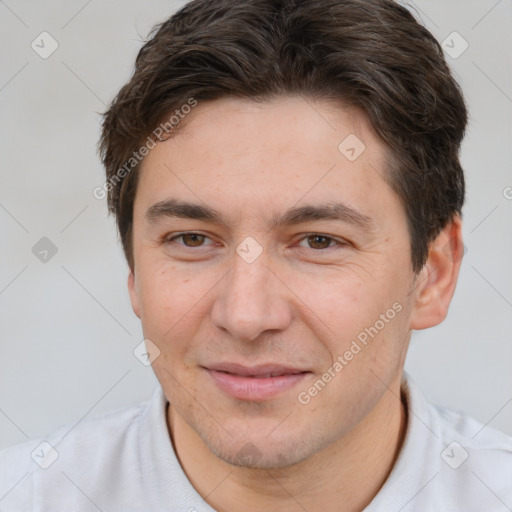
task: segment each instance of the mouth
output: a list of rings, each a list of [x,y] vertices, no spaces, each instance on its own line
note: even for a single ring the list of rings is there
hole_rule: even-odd
[[[310,371],[288,366],[273,364],[266,364],[250,367],[232,363],[220,363],[204,368],[221,391],[235,399],[249,401],[261,401],[268,400],[294,387],[310,373]]]

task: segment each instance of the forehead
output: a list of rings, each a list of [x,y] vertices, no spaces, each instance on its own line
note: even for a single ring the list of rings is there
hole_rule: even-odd
[[[270,151],[275,157],[276,151],[284,155],[285,150],[291,150],[292,154],[305,152],[311,159],[330,148],[338,158],[342,153],[339,144],[350,135],[355,136],[372,150],[386,153],[386,148],[373,130],[365,115],[359,108],[345,106],[339,101],[308,97],[302,96],[285,96],[259,101],[229,97],[211,101],[200,102],[183,120],[176,137],[169,139],[178,145],[200,143],[196,148],[199,155],[213,146],[217,155],[229,157],[235,153]],[[345,153],[346,157],[358,156]],[[352,142],[358,142],[352,137]],[[363,148],[358,146],[359,152]]]
[[[199,103],[186,118],[183,129],[176,136],[158,144],[145,158],[141,165],[137,201],[148,207],[171,196],[189,200],[206,202],[217,210],[246,211],[275,214],[279,205],[291,207],[301,202],[342,201],[350,206],[378,204],[397,198],[383,177],[385,173],[387,149],[359,110],[343,108],[340,103],[297,96],[277,98],[270,101],[258,102],[233,98],[227,98]]]

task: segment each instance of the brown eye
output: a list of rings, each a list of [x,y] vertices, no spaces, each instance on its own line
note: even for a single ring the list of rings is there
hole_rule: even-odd
[[[335,241],[334,240],[328,237],[320,235],[313,235],[307,237],[308,244],[310,248],[317,249],[325,249],[329,247],[331,242]]]
[[[204,241],[205,237],[205,235],[195,234],[197,233],[193,233],[189,234],[183,234],[176,238],[182,238],[185,246],[190,247],[198,247],[202,245]]]
[[[165,238],[165,242],[168,244],[174,244],[182,247],[195,248],[199,247],[206,246],[205,241],[208,237],[199,233],[189,232],[191,233],[184,233],[178,234],[174,236],[170,236]],[[178,241],[182,238],[182,242]]]

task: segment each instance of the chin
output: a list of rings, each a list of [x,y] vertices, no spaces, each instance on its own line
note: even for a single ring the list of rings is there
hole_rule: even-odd
[[[274,432],[268,435],[268,428],[263,434],[260,430],[251,432],[248,428],[244,432],[240,429],[237,436],[228,436],[225,431],[214,434],[210,430],[209,435],[200,435],[210,451],[218,458],[231,465],[239,467],[258,469],[279,469],[295,465],[307,459],[324,447],[322,440],[300,432],[283,429],[279,438]]]
[[[239,450],[224,446],[211,450],[213,454],[228,464],[239,467],[255,469],[276,469],[288,467],[298,463],[307,458],[295,449],[290,447],[284,447],[279,449],[273,446],[265,445],[262,451],[258,446],[250,442],[246,442]]]

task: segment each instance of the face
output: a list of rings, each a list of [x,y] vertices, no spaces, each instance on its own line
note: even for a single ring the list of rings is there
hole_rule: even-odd
[[[414,303],[410,242],[404,208],[384,178],[386,149],[359,112],[325,101],[287,97],[263,104],[231,98],[201,103],[192,111],[183,132],[153,148],[142,164],[134,208],[133,245],[135,266],[128,283],[133,307],[142,322],[144,334],[160,351],[152,365],[176,417],[199,435],[211,452],[229,463],[243,465],[250,455],[256,467],[281,467],[302,461],[347,434],[378,406],[388,386],[399,379],[404,361]]]

